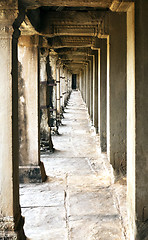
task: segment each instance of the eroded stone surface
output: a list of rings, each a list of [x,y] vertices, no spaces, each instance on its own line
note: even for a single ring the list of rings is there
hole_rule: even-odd
[[[72,94],[68,104],[65,110],[64,118],[62,121],[63,125],[59,129],[60,136],[53,136],[54,147],[57,150],[52,154],[48,152],[42,154],[42,160],[44,163],[48,177],[47,183],[25,185],[21,185],[20,191],[21,195],[21,199],[22,213],[25,217],[25,235],[31,240],[107,240],[128,240],[128,235],[126,231],[127,223],[125,201],[125,194],[126,186],[119,183],[114,184],[111,175],[111,168],[108,162],[105,154],[101,155],[100,152],[98,140],[95,136],[93,131],[91,130],[86,109],[79,92],[75,91]]]

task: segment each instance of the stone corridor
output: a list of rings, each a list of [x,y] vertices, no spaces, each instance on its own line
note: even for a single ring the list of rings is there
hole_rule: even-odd
[[[126,190],[126,186],[123,179],[119,181],[114,181],[111,167],[107,159],[106,154],[101,154],[99,143],[99,138],[95,133],[91,126],[86,107],[82,99],[79,91],[73,91],[65,111],[63,120],[59,130],[59,135],[53,135],[53,141],[55,150],[53,154],[48,151],[41,153],[41,159],[44,163],[48,178],[46,182],[38,184],[20,184],[20,200],[22,211],[22,215],[25,216],[25,223],[24,228],[27,239],[34,240],[123,240],[128,240],[128,234],[126,230],[127,225],[126,206],[125,207],[126,198],[125,194]]]

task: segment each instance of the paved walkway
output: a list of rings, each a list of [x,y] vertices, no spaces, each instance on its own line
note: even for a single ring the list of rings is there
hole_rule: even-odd
[[[125,190],[126,186],[118,183],[112,184],[112,180],[110,176],[111,169],[105,155],[100,155],[99,150],[98,141],[91,128],[89,122],[86,108],[78,91],[74,91],[65,110],[64,118],[62,121],[62,125],[59,130],[60,136],[53,136],[53,142],[56,150],[53,154],[46,152],[42,157],[48,177],[47,182],[40,184],[35,184],[21,185],[20,191],[21,195],[21,200],[22,212],[25,217],[25,232],[28,239],[35,240],[128,240],[127,234],[125,229],[126,223]]]

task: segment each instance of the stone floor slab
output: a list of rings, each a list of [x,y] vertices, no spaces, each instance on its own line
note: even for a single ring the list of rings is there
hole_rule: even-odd
[[[48,178],[46,183],[21,185],[20,194],[22,212],[25,217],[25,232],[29,240],[129,240],[126,230],[127,224],[127,216],[125,204],[126,190],[126,185],[118,183],[114,184],[112,177],[112,169],[105,154],[100,154],[99,137],[95,135],[94,131],[91,127],[86,107],[82,99],[79,91],[73,91],[70,99],[64,113],[64,118],[60,127],[58,136],[53,136],[53,140],[55,151],[52,155],[49,151],[42,153],[41,158],[44,164]]]

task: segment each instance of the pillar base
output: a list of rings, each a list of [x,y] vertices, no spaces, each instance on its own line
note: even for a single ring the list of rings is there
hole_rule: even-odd
[[[11,217],[0,217],[0,239],[3,240],[26,240],[26,238],[23,227],[24,223],[24,218],[21,216],[19,221],[17,225],[17,227],[15,230],[15,226],[14,219]]]
[[[20,183],[40,183],[46,181],[47,177],[44,166],[43,161],[42,163],[41,161],[39,166],[20,166],[19,169],[19,177]]]
[[[44,151],[43,152],[50,150],[49,151],[53,153],[54,151],[53,143],[50,135],[50,138],[48,140],[42,139],[41,138],[40,151]]]

